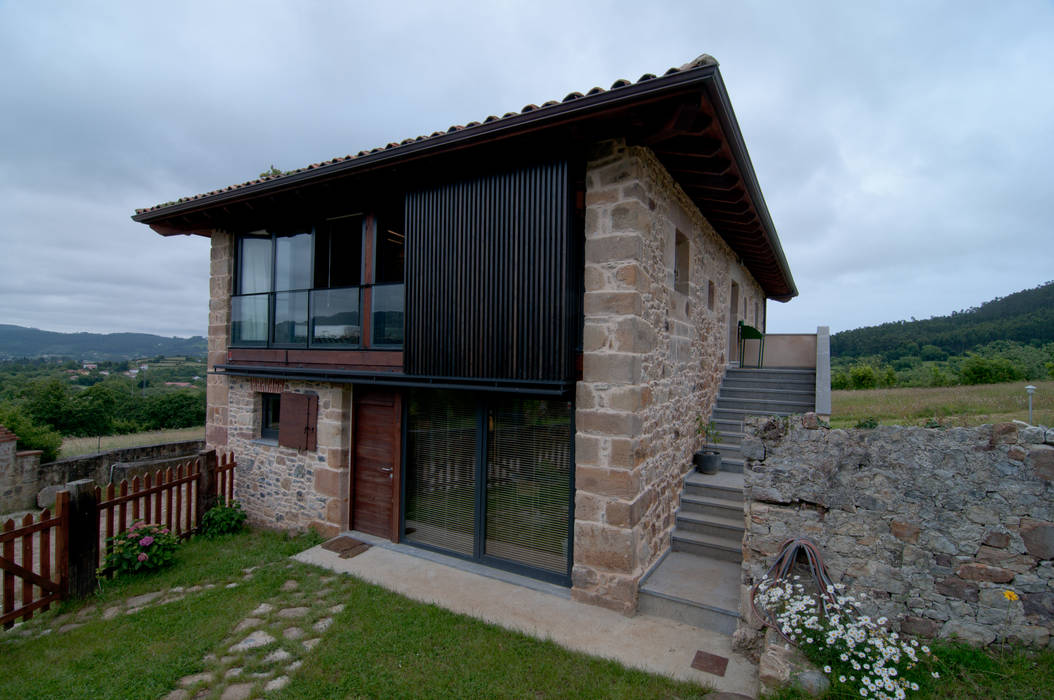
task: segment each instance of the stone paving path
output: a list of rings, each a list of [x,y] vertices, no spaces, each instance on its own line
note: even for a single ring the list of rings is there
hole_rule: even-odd
[[[311,567],[290,563],[286,561],[264,565],[270,567],[281,566],[290,571],[287,579],[270,598],[261,603],[245,617],[232,625],[230,634],[215,651],[202,658],[205,671],[178,679],[176,688],[163,697],[167,700],[239,700],[264,696],[287,685],[292,674],[319,642],[335,617],[344,610],[347,592],[342,583],[348,580]],[[178,601],[192,595],[221,587],[234,588],[252,579],[259,567],[243,569],[241,578],[227,581],[203,583],[186,587],[178,586],[142,594],[105,605],[88,605],[78,611],[57,616],[43,624],[20,625],[6,634],[23,638],[37,637],[68,632],[96,619],[109,620],[121,615],[133,615],[145,609]]]
[[[321,636],[331,625],[335,616],[344,610],[343,593],[330,585],[337,577],[312,570],[300,571],[298,577],[286,580],[275,595],[259,605],[233,627],[231,636],[224,640],[221,651],[203,657],[206,671],[181,678],[178,682],[180,687],[165,696],[165,700],[185,700],[211,698],[223,700],[242,700],[283,688],[289,683],[291,674],[302,664],[304,659],[321,640]]]

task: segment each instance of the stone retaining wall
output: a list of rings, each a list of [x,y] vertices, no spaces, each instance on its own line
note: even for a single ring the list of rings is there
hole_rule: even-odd
[[[82,479],[90,479],[100,486],[110,482],[110,470],[113,465],[163,460],[169,463],[183,457],[195,457],[204,447],[204,440],[192,440],[114,450],[64,459],[40,465],[40,451],[25,451],[16,453],[11,467],[6,469],[0,458],[0,512],[10,512],[38,508],[38,493],[49,487],[60,487],[71,481]],[[126,467],[121,473],[133,476],[139,473],[135,468]]]
[[[789,419],[748,419],[745,438],[746,531],[744,539],[744,583],[753,584],[772,562],[782,541],[793,536],[807,536],[819,544],[834,580],[846,583],[872,600],[870,614],[886,616],[903,632],[930,637],[958,637],[977,646],[1006,641],[1037,647],[1051,645],[1054,616],[1054,431],[1012,423],[949,430],[883,426],[873,430],[827,429],[810,414]],[[1008,601],[1003,594],[1013,590],[1021,601]],[[751,635],[741,623],[740,640]]]
[[[691,454],[702,445],[696,419],[709,419],[727,358],[731,282],[737,282],[747,322],[757,325],[765,306],[761,289],[648,148],[630,147],[618,140],[598,144],[587,167],[585,236],[583,376],[576,389],[576,500],[574,538],[573,597],[628,613],[636,609],[638,583],[650,566],[669,548],[683,475],[691,468]],[[677,280],[677,255],[683,255],[681,268],[688,278]]]

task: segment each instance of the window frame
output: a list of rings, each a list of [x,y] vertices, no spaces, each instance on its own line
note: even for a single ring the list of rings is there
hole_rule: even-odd
[[[366,350],[374,348],[386,350],[401,349],[405,344],[405,337],[401,343],[384,343],[374,342],[372,290],[375,286],[403,286],[403,329],[405,335],[405,255],[404,251],[402,281],[378,283],[374,280],[377,267],[377,216],[372,213],[357,212],[316,221],[308,226],[271,229],[257,229],[237,233],[235,237],[234,260],[231,291],[231,315],[228,338],[228,347],[327,350]],[[316,277],[319,252],[320,227],[330,222],[351,217],[360,219],[358,285],[329,286],[332,279],[332,236],[327,236],[329,265],[327,279],[321,282]],[[315,293],[358,289],[358,343],[319,342],[315,337]],[[312,286],[305,288],[277,290],[278,239],[307,233],[311,238],[311,252],[308,267]],[[254,238],[270,239],[270,287],[268,291],[239,294],[242,282],[244,251],[244,241]],[[266,340],[235,340],[234,300],[256,296],[267,299]],[[306,322],[304,342],[280,342],[276,335],[276,322],[278,314],[278,298],[280,294],[291,295],[306,294]]]
[[[269,392],[261,392],[261,408],[260,439],[269,441],[278,442],[281,422],[281,394]],[[271,422],[272,414],[277,406],[278,418],[274,421],[274,427],[268,427]]]

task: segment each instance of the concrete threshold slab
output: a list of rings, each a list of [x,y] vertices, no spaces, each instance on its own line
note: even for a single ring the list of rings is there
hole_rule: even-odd
[[[670,620],[646,615],[627,617],[616,612],[570,600],[567,589],[421,550],[353,532],[351,536],[376,545],[349,560],[318,546],[294,556],[295,560],[351,575],[410,598],[435,605],[541,639],[550,640],[568,649],[617,661],[626,666],[714,688],[719,691],[757,697],[757,667],[746,658],[732,652],[731,637]],[[729,660],[723,677],[691,668],[699,650]],[[486,569],[486,573],[471,568]]]

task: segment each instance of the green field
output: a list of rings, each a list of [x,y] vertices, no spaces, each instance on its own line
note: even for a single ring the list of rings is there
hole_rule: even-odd
[[[853,427],[857,422],[870,417],[885,425],[932,425],[934,420],[947,427],[958,426],[972,426],[1016,420],[1028,421],[1028,400],[1024,386],[1030,382],[1021,381],[1012,383],[928,388],[903,388],[832,391],[832,416],[831,423],[833,427]],[[1054,381],[1035,381],[1030,383],[1037,387],[1033,400],[1033,423],[1054,427]]]
[[[204,426],[190,428],[163,430],[110,436],[65,438],[62,442],[60,458],[71,457],[103,451],[189,440],[204,439],[205,430]]]

